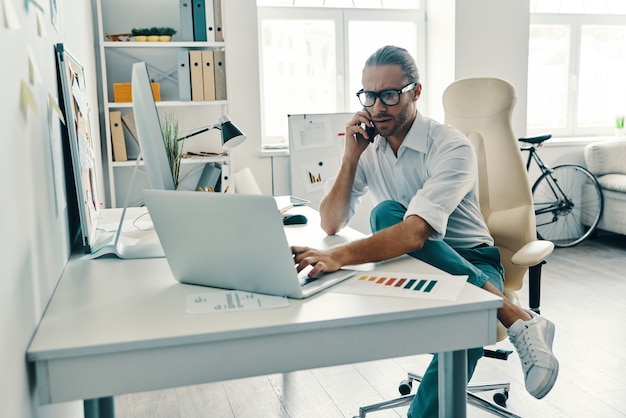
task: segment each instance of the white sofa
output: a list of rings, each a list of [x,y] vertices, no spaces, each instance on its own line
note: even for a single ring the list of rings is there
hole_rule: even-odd
[[[584,156],[587,168],[595,175],[601,185],[604,201],[603,213],[599,223],[598,228],[603,230],[626,235],[626,140],[621,139],[590,143],[584,147]]]

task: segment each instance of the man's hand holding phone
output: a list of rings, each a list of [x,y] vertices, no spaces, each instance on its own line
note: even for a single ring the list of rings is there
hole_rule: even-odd
[[[357,143],[361,140],[368,140],[371,144],[377,134],[377,132],[368,112],[365,109],[356,113],[353,118],[346,127],[346,135],[354,138]]]

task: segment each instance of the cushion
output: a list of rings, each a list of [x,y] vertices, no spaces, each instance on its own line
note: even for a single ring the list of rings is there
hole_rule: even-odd
[[[607,174],[597,178],[600,185],[603,190],[610,190],[623,193],[626,193],[626,174]]]
[[[585,146],[584,151],[585,160],[587,167],[594,175],[599,176],[606,174],[626,174],[626,140],[611,140],[592,143]]]

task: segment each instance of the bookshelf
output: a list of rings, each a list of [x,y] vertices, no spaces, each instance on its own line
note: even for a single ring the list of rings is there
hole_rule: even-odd
[[[183,4],[192,6],[199,1],[212,10],[214,19],[221,19],[221,0],[139,0],[132,2],[121,0],[93,0],[97,44],[96,59],[99,70],[99,108],[106,207],[122,207],[131,186],[130,205],[143,205],[141,190],[148,185],[141,168],[133,185],[129,183],[140,150],[127,123],[117,124],[118,117],[132,115],[132,100],[126,95],[129,89],[133,62],[146,61],[152,82],[158,83],[155,98],[162,125],[166,118],[174,117],[180,125],[180,136],[213,124],[224,114],[228,114],[227,63],[226,44],[221,26],[214,26],[204,41],[194,41],[198,28],[188,27],[191,17],[184,14]],[[182,153],[192,156],[181,160],[180,189],[195,190],[208,165],[219,168],[221,173],[217,190],[223,191],[230,185],[230,157],[222,151],[219,130],[213,130],[185,141]],[[130,34],[132,28],[171,27],[177,31],[170,42],[140,42],[129,36],[118,36],[116,42],[106,35]],[[191,71],[191,56],[210,58],[211,72],[203,68],[204,74]],[[185,77],[180,66],[186,58],[189,71]],[[208,62],[202,61],[201,65],[210,68]],[[205,86],[204,79],[211,80]]]

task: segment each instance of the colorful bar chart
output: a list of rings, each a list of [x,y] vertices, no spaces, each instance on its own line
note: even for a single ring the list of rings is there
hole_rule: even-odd
[[[417,274],[392,272],[370,271],[358,275],[336,287],[336,291],[346,293],[424,299],[456,300],[467,280],[467,276],[457,276],[445,274]]]
[[[435,288],[439,280],[433,279],[424,279],[401,277],[381,277],[366,275],[362,275],[357,279],[360,281],[372,282],[376,284],[398,288],[409,291],[414,291],[428,293],[432,292]]]

